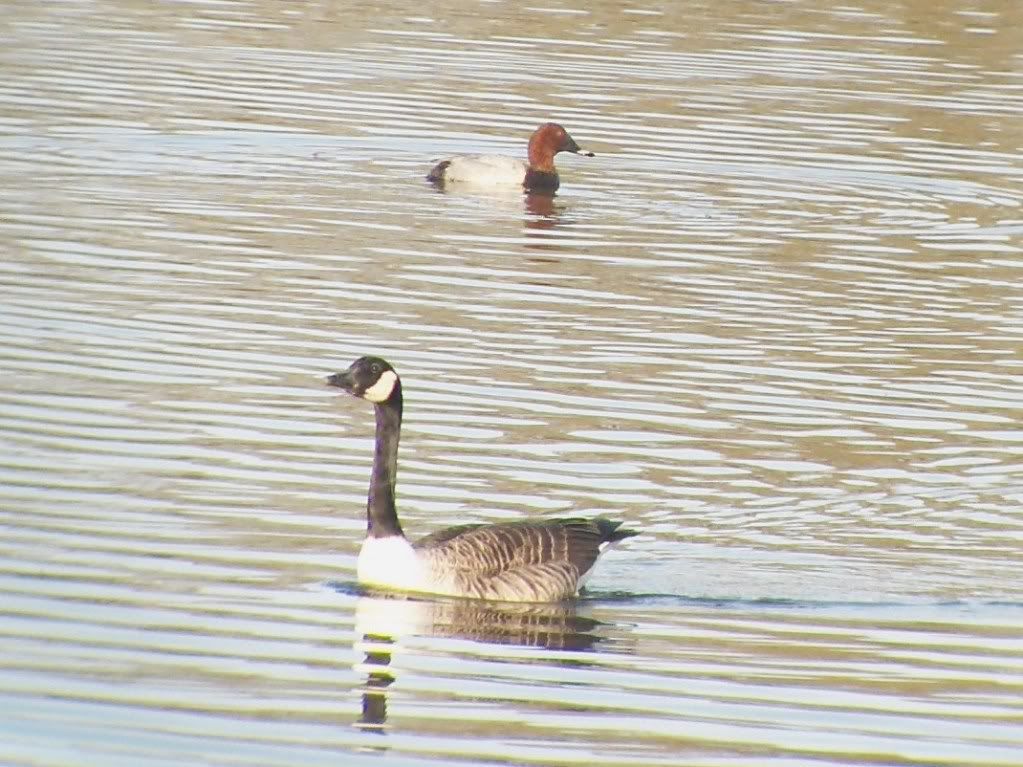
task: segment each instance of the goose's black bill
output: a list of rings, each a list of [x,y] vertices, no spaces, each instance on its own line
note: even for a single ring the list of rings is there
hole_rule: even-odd
[[[352,392],[353,383],[351,371],[347,370],[348,371],[338,372],[330,375],[326,378],[328,385],[340,388],[348,392]]]

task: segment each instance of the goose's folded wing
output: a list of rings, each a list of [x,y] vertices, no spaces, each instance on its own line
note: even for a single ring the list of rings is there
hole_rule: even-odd
[[[445,529],[419,540],[414,546],[423,556],[438,564],[446,563],[462,572],[490,575],[520,567],[552,563],[570,564],[580,574],[587,572],[595,562],[601,550],[601,544],[618,539],[614,530],[614,522],[609,529],[606,519],[591,520],[571,518],[481,525],[468,525]]]

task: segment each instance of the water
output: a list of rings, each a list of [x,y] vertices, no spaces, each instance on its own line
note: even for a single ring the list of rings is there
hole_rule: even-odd
[[[63,2],[12,5],[0,33],[0,552],[0,757],[9,765],[543,764],[548,765],[1019,765],[1023,758],[1023,612],[1017,568],[1023,549],[1023,362],[1021,8],[1017,3],[632,5],[565,2],[548,9],[521,6]],[[451,524],[564,513],[607,514],[645,532],[606,555],[578,604],[527,608],[363,597],[352,584],[371,454],[372,410],[323,386],[323,378],[365,352],[385,355],[403,376],[407,406],[398,485],[403,523],[415,535]],[[437,192],[422,180],[433,161],[451,152],[520,152],[530,130],[556,118],[597,157],[559,157],[563,188],[554,200]]]

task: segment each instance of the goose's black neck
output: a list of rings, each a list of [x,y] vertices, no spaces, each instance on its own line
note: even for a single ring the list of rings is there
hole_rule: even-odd
[[[397,381],[389,399],[375,405],[376,428],[375,451],[367,505],[367,536],[377,538],[404,535],[396,513],[395,492],[398,450],[402,417],[403,401],[400,381]]]

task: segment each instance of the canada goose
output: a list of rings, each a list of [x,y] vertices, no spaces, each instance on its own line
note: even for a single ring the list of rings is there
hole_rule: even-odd
[[[347,370],[328,376],[328,383],[375,404],[376,442],[367,506],[367,535],[359,555],[357,569],[359,583],[394,590],[505,601],[534,602],[556,602],[576,595],[599,556],[608,545],[639,533],[619,528],[622,523],[601,518],[590,519],[570,518],[463,525],[440,530],[412,543],[405,537],[395,510],[395,484],[403,403],[401,381],[392,366],[380,357],[366,356],[357,359]]]

